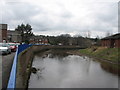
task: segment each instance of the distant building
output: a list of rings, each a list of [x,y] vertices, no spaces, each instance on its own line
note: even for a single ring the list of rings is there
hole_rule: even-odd
[[[7,41],[7,24],[0,24],[0,42]]]
[[[46,37],[38,36],[32,36],[30,39],[30,43],[33,44],[48,44],[48,39],[44,38]]]
[[[115,34],[111,36],[103,38],[102,40],[101,38],[101,44],[103,47],[114,48],[115,47],[120,48],[120,33],[116,34]]]
[[[8,30],[7,33],[8,42],[21,42],[21,36],[20,32],[13,30]]]
[[[19,32],[14,30],[7,30],[7,24],[0,24],[0,42],[21,42],[21,36]]]

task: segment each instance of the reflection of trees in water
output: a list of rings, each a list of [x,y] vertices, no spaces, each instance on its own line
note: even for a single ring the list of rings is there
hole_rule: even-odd
[[[38,53],[35,55],[41,58],[44,58],[48,56],[48,53],[44,52],[40,53]]]
[[[90,60],[87,59],[91,59],[90,58],[82,57],[87,60],[86,63],[86,68],[87,76],[89,73],[91,64]]]
[[[118,75],[118,73],[120,77],[120,67],[119,66],[115,64],[111,64],[106,62],[101,62],[101,67],[106,71],[111,73],[116,74]]]
[[[42,72],[38,72],[36,73],[37,77],[38,81],[40,79],[44,79],[42,75]]]
[[[51,52],[49,58],[55,58],[56,57],[60,59],[65,57],[69,55],[70,54],[65,53],[67,52],[67,50],[63,50],[57,49],[59,50],[51,50]]]
[[[39,56],[41,58],[47,58],[45,57],[54,58],[58,58],[58,60],[64,60],[62,59],[66,57],[70,54],[66,53],[68,50],[61,49],[63,50],[59,49],[51,49],[51,50],[40,53],[37,54],[37,56]],[[100,61],[101,65],[101,69],[102,67],[103,69],[104,70],[111,73],[116,74],[118,74],[119,71],[119,77],[120,75],[120,65],[118,69],[118,66],[110,63]],[[90,64],[90,60],[88,60],[88,62],[86,64],[86,68],[87,72],[89,72]],[[84,57],[83,55],[83,59],[86,59],[85,55]],[[39,74],[38,77],[39,79]]]
[[[38,68],[32,67],[31,72],[36,75],[38,80],[40,79],[44,79],[42,76],[42,72],[45,68],[46,67],[40,68]]]
[[[66,50],[56,49],[57,50],[54,49],[50,50],[45,52],[39,53],[36,55],[42,58],[46,58],[47,57],[52,58],[56,58],[56,57],[60,59],[64,58],[65,57],[69,55],[66,53],[68,50]]]

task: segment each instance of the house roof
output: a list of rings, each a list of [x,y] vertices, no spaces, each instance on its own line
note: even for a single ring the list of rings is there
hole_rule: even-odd
[[[115,39],[120,39],[120,33],[118,33],[113,35],[100,39],[102,40]]]

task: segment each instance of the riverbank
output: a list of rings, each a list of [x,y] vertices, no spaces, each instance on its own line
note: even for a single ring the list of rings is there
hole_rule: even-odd
[[[120,77],[120,72],[119,74],[120,70],[120,59],[118,58],[120,58],[119,54],[120,56],[120,47],[119,49],[117,48],[111,48],[97,47],[92,47],[90,48],[77,50],[69,51],[66,53],[73,54],[82,56],[86,56],[90,57],[99,62],[101,62],[101,67],[105,69],[106,71],[111,72],[115,74],[118,74]]]
[[[78,51],[82,54],[83,54],[94,57],[100,59],[113,63],[118,64],[120,64],[120,58],[119,60],[120,56],[119,57],[120,53],[120,48],[112,48],[98,47],[90,47],[92,48],[82,49]]]
[[[77,50],[70,52],[73,54],[84,55],[98,59],[106,61],[112,63],[116,64],[120,64],[120,58],[119,60],[120,56],[119,57],[120,53],[120,48],[112,48],[98,47],[92,47],[90,48]]]

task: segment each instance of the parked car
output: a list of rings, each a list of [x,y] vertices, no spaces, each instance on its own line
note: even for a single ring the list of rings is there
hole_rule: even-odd
[[[11,49],[9,45],[6,43],[0,43],[0,54],[10,54],[11,53]]]
[[[15,52],[17,48],[17,44],[15,43],[8,43],[10,47],[12,52]]]
[[[16,43],[17,48],[20,44],[21,43]]]

